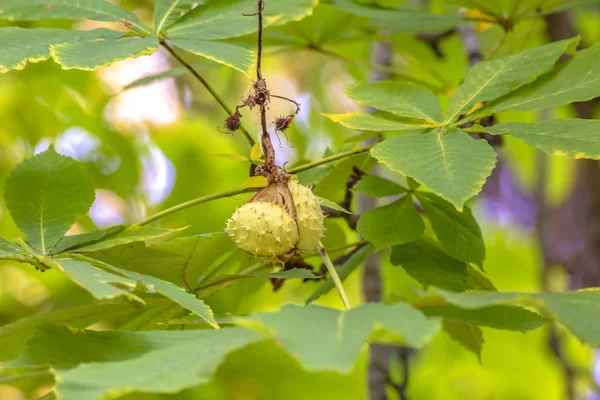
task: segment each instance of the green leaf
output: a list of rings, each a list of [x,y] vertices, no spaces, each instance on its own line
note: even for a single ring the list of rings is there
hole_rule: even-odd
[[[205,235],[177,238],[166,242],[147,246],[143,243],[137,243],[119,246],[109,249],[88,253],[89,256],[115,266],[131,271],[154,276],[160,279],[172,282],[179,286],[194,288],[201,274],[226,254],[235,249],[235,245],[225,232]]]
[[[61,253],[65,251],[74,249],[78,247],[90,245],[97,243],[108,237],[110,237],[124,230],[127,226],[122,225],[120,226],[114,226],[106,229],[68,236],[65,236],[60,239],[54,248],[53,253],[56,254]]]
[[[194,4],[201,4],[206,2],[206,0],[156,0],[154,8],[154,28],[156,33],[158,34],[162,33],[163,29],[171,25],[179,19],[184,14],[190,11]]]
[[[351,112],[353,113],[335,114],[322,114],[334,122],[338,123],[347,128],[360,130],[381,131],[404,130],[414,130],[423,129],[426,125],[418,125],[413,122],[397,119],[392,116],[388,116],[380,113],[366,114]]]
[[[69,43],[77,43],[83,41],[103,39],[113,37],[119,33],[105,29],[98,29],[87,31],[78,31],[58,29],[26,29],[15,27],[0,28],[0,73],[4,73],[12,70],[23,70],[27,65],[47,60],[50,56],[50,47],[54,45]]]
[[[135,277],[131,275],[137,275],[139,280],[146,288],[150,292],[156,292],[168,298],[197,315],[207,322],[208,324],[214,328],[219,328],[219,326],[215,320],[212,309],[201,300],[197,298],[192,294],[186,291],[182,288],[170,282],[164,281],[154,277],[146,275],[135,274],[130,272],[130,278]]]
[[[468,309],[477,309],[500,304],[513,304],[536,308],[543,314],[553,318],[561,323],[584,343],[594,347],[600,346],[600,319],[596,316],[600,315],[600,290],[593,289],[558,293],[482,293],[473,292],[463,293],[456,293],[440,291],[440,295],[447,301],[460,307]]]
[[[442,325],[444,330],[454,340],[460,344],[465,348],[475,354],[480,362],[481,364],[481,355],[483,343],[484,342],[483,333],[479,326],[463,322],[450,320],[444,320]]]
[[[174,45],[191,53],[204,57],[208,59],[222,64],[235,69],[250,77],[256,58],[254,51],[240,46],[224,42],[196,40],[192,39],[178,39],[171,41]]]
[[[136,280],[114,274],[96,267],[88,262],[70,259],[59,259],[54,262],[56,262],[58,268],[77,284],[89,292],[97,299],[110,299],[124,295],[128,297],[136,297],[130,293],[136,286]],[[117,285],[123,289],[116,287]]]
[[[25,160],[14,167],[6,181],[5,196],[6,204],[16,224],[26,236],[30,245],[44,254],[50,251],[67,230],[75,223],[78,217],[88,211],[95,198],[95,193],[93,188],[86,177],[80,164],[68,157],[60,155],[51,148],[45,152],[34,156]]]
[[[375,20],[375,24],[381,27],[387,31],[394,31],[414,33],[428,33],[441,32],[455,27],[464,20],[456,16],[444,15],[406,9],[387,9],[378,6],[374,2],[372,7],[348,0],[333,0],[333,5],[338,8],[351,14]]]
[[[424,120],[434,124],[441,122],[442,118],[440,107],[437,97],[433,93],[427,89],[419,86],[391,81],[371,83],[353,85],[346,88],[346,95],[361,104],[367,105],[379,110],[388,112],[396,115],[400,117],[412,118]]]
[[[16,246],[13,243],[9,242],[2,238],[0,238],[0,258],[5,257],[22,255],[22,251]]]
[[[118,40],[115,38],[85,42],[67,43],[52,45],[50,51],[53,59],[65,69],[77,69],[91,71],[107,66],[117,61],[149,55],[155,52],[159,45],[157,36],[149,36],[142,38],[126,38]]]
[[[178,230],[169,229],[149,226],[137,227],[133,226],[122,230],[117,233],[109,235],[99,241],[75,248],[75,249],[70,250],[76,252],[93,252],[103,250],[130,243],[146,241],[152,239],[156,239],[163,238],[178,231]]]
[[[444,124],[450,124],[467,111],[476,103],[491,100],[506,94],[527,83],[550,69],[563,53],[573,51],[579,42],[579,37],[556,42],[523,51],[516,54],[489,61],[479,63],[470,70],[461,86],[457,88],[452,97],[446,111]]]
[[[29,397],[42,386],[53,386],[53,376],[47,367],[35,368],[8,368],[4,367],[0,373],[0,385],[7,385],[19,389],[24,395]]]
[[[135,309],[133,305],[129,303],[102,303],[75,307],[63,308],[48,312],[41,312],[28,317],[21,318],[15,322],[0,327],[0,361],[4,361],[12,359],[22,352],[37,327],[44,324],[69,325],[84,328],[104,318],[116,316]]]
[[[429,188],[433,192],[452,203],[458,209],[462,209],[464,202],[480,191],[486,179],[490,174],[496,162],[496,153],[485,141],[473,140],[468,134],[454,128],[443,131],[438,131],[426,134],[404,134],[388,138],[374,147],[371,151],[372,156],[385,164],[391,169],[413,178],[418,182]]]
[[[247,17],[242,14],[255,14],[257,10],[257,2],[253,0],[222,0],[220,1],[198,6],[186,14],[173,25],[166,29],[166,34],[169,39],[185,39],[200,38],[204,40],[216,40],[237,37],[258,31],[256,18]],[[263,25],[265,29],[270,26],[281,25],[293,21],[298,21],[311,14],[313,9],[317,4],[317,0],[286,0],[266,3],[263,13]]]
[[[117,331],[111,332],[86,332],[85,350],[97,352],[93,348],[105,348],[115,361],[86,363],[72,369],[55,369],[57,395],[62,400],[103,399],[113,399],[135,391],[158,393],[174,393],[209,381],[228,353],[244,347],[258,339],[256,334],[240,328],[216,330],[134,332]],[[104,342],[113,343],[130,343],[128,348],[119,353],[110,351],[111,346],[105,346]],[[61,346],[56,350],[71,359],[74,355],[66,346]],[[146,351],[140,355],[132,357],[132,353],[141,347]],[[72,339],[65,338],[64,343],[69,343]],[[83,353],[82,358],[88,353]]]
[[[425,224],[413,204],[411,196],[405,195],[404,197],[388,205],[372,209],[363,214],[358,221],[357,228],[357,232],[366,240],[374,244],[377,250],[389,246],[401,244],[413,241],[424,235]]]
[[[276,313],[258,313],[246,318],[239,318],[237,323],[272,337],[307,370],[327,370],[347,373],[353,366],[367,339],[370,343],[381,342],[401,344],[418,348],[422,347],[439,331],[440,325],[439,321],[425,318],[423,314],[407,304],[399,303],[389,306],[376,303],[371,303],[343,312],[338,310],[312,305],[304,307],[293,305],[285,305]]]
[[[28,21],[50,19],[63,19],[70,20],[89,19],[93,20],[120,23],[127,27],[132,26],[143,32],[148,32],[148,29],[143,25],[135,14],[130,13],[114,4],[105,0],[3,0],[0,12],[0,19],[6,19],[12,21]]]
[[[578,159],[585,158],[600,159],[600,121],[585,119],[560,119],[558,120],[548,120],[532,123],[503,123],[484,129],[489,133],[498,135],[499,134],[509,133],[513,136],[524,141],[531,146],[538,148],[549,154],[554,155],[566,156]]]
[[[554,107],[589,100],[600,96],[600,66],[597,61],[600,57],[600,44],[595,44],[589,48],[579,51],[573,58],[529,84],[496,100],[490,102],[485,106],[475,112],[468,120],[473,120],[494,113],[507,110],[515,110],[528,111]]]
[[[450,304],[445,306],[423,307],[422,311],[428,316],[438,317],[460,321],[501,330],[508,330],[524,332],[535,329],[551,321],[550,319],[539,314],[518,306],[510,305],[495,305],[474,309],[469,309],[461,308]]]
[[[343,213],[351,215],[353,213],[340,206],[339,204],[332,201],[328,199],[320,197],[317,196],[319,202],[321,206],[321,207],[325,207],[334,210],[339,211]]]
[[[454,206],[441,198],[430,193],[417,192],[416,195],[421,204],[444,251],[451,256],[459,260],[469,263],[471,262],[481,266],[485,258],[485,245],[480,228],[472,214],[470,208],[465,207],[462,212],[458,212]]]
[[[370,244],[366,244],[355,251],[340,267],[337,272],[341,282],[344,282],[365,260],[374,249],[374,247]],[[322,296],[328,293],[336,287],[331,277],[327,277],[329,278],[306,300],[305,304],[308,305]]]
[[[371,197],[384,197],[402,194],[407,192],[407,189],[393,181],[374,175],[369,174],[362,177],[358,184],[353,187],[353,190],[364,194]]]
[[[394,247],[389,261],[394,265],[401,265],[408,274],[418,281],[427,286],[431,285],[450,290],[457,291],[462,291],[475,288],[475,286],[469,277],[466,264],[449,256],[432,244],[425,240],[418,240],[418,241]]]

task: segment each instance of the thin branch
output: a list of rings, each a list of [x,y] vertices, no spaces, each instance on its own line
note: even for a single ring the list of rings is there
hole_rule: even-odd
[[[188,208],[217,199],[229,197],[245,193],[256,192],[261,188],[251,187],[249,188],[236,189],[224,192],[212,194],[194,199],[169,208],[150,216],[134,224],[130,227],[138,227],[147,225],[150,223],[169,215]]]
[[[277,95],[273,94],[270,94],[270,97],[278,98],[284,100],[285,100],[294,104],[296,108],[295,114],[298,114],[300,111],[300,104],[297,102],[291,99],[284,96]]]
[[[348,310],[351,308],[350,303],[344,290],[343,285],[332,262],[327,253],[327,252],[321,242],[318,243],[317,249],[323,260],[333,282],[343,303],[346,310]]]
[[[312,168],[351,156],[369,151],[373,146],[368,146],[340,153],[332,156],[326,157],[320,160],[305,164],[291,169],[287,171],[290,174],[296,174]]]
[[[227,105],[221,97],[207,81],[186,61],[182,57],[178,55],[175,51],[165,40],[161,40],[160,45],[168,52],[194,76],[209,92],[225,111],[228,115],[232,115],[233,113],[232,109]],[[244,127],[240,125],[240,129],[251,146],[255,146],[256,142],[249,133]]]

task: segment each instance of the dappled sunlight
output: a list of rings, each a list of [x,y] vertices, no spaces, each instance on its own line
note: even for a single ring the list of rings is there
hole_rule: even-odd
[[[108,93],[115,95],[106,107],[104,117],[114,128],[122,132],[135,133],[152,125],[164,125],[173,123],[181,117],[183,109],[174,79],[172,78],[160,80],[143,86],[123,91],[126,86],[138,79],[151,75],[164,72],[170,69],[170,64],[167,58],[167,54],[162,51],[158,51],[152,55],[121,61],[99,71],[98,74]]]

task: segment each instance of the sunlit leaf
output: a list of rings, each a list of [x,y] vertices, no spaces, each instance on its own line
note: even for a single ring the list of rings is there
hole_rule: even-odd
[[[194,288],[201,274],[222,257],[235,248],[234,244],[226,233],[215,233],[215,234],[178,238],[162,243],[147,246],[143,243],[136,243],[90,253],[89,256],[127,270],[157,277],[157,278],[172,282],[179,286]]]
[[[257,31],[257,23],[256,18],[249,17],[242,15],[256,13],[258,3],[253,0],[224,0],[199,6],[187,13],[174,24],[166,29],[166,34],[169,39],[186,39],[216,40],[236,37],[252,33]],[[288,0],[266,3],[263,11],[264,27],[279,25],[292,21],[298,21],[310,14],[316,5],[316,0]]]
[[[5,197],[7,206],[17,225],[26,236],[30,245],[45,254],[50,251],[67,230],[74,224],[79,216],[88,211],[94,199],[95,195],[93,188],[86,177],[80,164],[68,157],[60,155],[51,148],[45,152],[27,159],[19,164],[13,169],[6,182]]]
[[[219,330],[132,332],[119,331],[111,332],[86,332],[82,338],[80,361],[87,361],[91,350],[99,358],[93,362],[80,365],[70,370],[56,368],[55,375],[58,383],[56,391],[62,400],[71,400],[113,398],[135,391],[159,393],[171,393],[209,381],[216,369],[229,352],[242,348],[259,338],[255,334],[239,327]],[[113,347],[104,343],[131,343],[126,350],[107,352],[104,356],[94,349]],[[59,352],[72,360],[74,354],[62,345]]]
[[[54,45],[84,42],[91,40],[108,39],[116,37],[121,33],[104,29],[98,29],[87,31],[78,31],[59,29],[26,29],[15,27],[0,28],[0,73],[4,73],[12,70],[19,70],[24,69],[27,65],[47,60],[51,56],[50,51],[50,47]]]
[[[348,97],[362,104],[370,106],[378,110],[385,111],[396,115],[400,117],[412,118],[425,120],[431,123],[437,123],[441,122],[442,118],[440,107],[437,97],[433,93],[427,89],[419,86],[407,84],[399,82],[389,81],[383,82],[353,85],[345,89]]]
[[[496,161],[496,152],[484,141],[473,140],[468,134],[456,129],[450,129],[424,134],[404,134],[391,137],[377,145],[370,151],[372,155],[391,169],[413,178],[441,197],[449,201],[458,209],[462,209],[464,202],[479,192],[494,166]]]
[[[5,361],[15,358],[24,349],[25,345],[32,335],[37,327],[46,324],[67,325],[84,328],[96,322],[109,317],[117,316],[135,309],[134,305],[129,303],[118,303],[106,303],[87,305],[75,307],[62,308],[47,312],[40,312],[28,317],[24,317],[12,323],[0,327],[0,360]]]
[[[65,69],[78,69],[92,71],[109,65],[117,61],[149,55],[155,52],[159,47],[157,36],[149,36],[144,38],[127,38],[118,40],[112,39],[85,42],[65,43],[53,45],[50,50],[53,59]]]
[[[134,226],[119,231],[118,233],[110,234],[99,241],[81,246],[71,250],[75,252],[93,252],[103,250],[130,243],[146,241],[152,239],[161,239],[180,230],[176,230],[149,226],[136,227]]]
[[[251,75],[252,70],[256,57],[253,51],[243,47],[229,43],[214,41],[209,41],[190,39],[177,39],[172,41],[174,45],[189,52],[233,68],[241,72],[247,76]]]
[[[0,19],[7,19],[13,21],[28,21],[50,19],[66,19],[70,20],[87,19],[118,23],[125,27],[132,26],[143,32],[148,32],[148,29],[143,25],[135,14],[130,13],[109,1],[103,0],[29,0],[25,1],[19,0],[3,0],[0,12]]]
[[[206,3],[206,0],[156,0],[154,6],[154,28],[157,33],[162,33],[163,29],[171,25],[184,14],[190,11],[193,5]]]
[[[360,351],[367,339],[371,342],[392,342],[418,348],[426,344],[438,331],[440,327],[439,321],[425,318],[423,314],[407,304],[399,303],[389,306],[372,303],[344,312],[338,310],[312,305],[304,307],[288,304],[275,313],[257,313],[245,319],[240,319],[239,323],[276,339],[281,346],[298,360],[308,370],[327,370],[346,372],[353,366]]]
[[[479,63],[470,70],[461,86],[457,88],[450,101],[444,117],[446,124],[453,122],[462,114],[469,110],[475,103],[491,100],[499,97],[531,81],[538,76],[549,70],[563,53],[573,51],[579,41],[579,37],[556,42],[526,50],[512,55],[489,61]]]
[[[427,33],[444,31],[452,28],[462,22],[462,18],[455,16],[435,14],[419,11],[404,9],[386,9],[379,7],[370,7],[364,4],[359,4],[351,0],[333,0],[333,5],[342,10],[352,14],[373,19],[377,25],[387,30],[415,33]]]
[[[508,110],[517,110],[526,111],[554,107],[572,103],[586,101],[600,96],[600,67],[597,61],[600,56],[600,44],[595,44],[589,48],[579,51],[573,58],[529,84],[518,89],[496,100],[490,102],[485,106],[475,112],[468,120],[476,119],[497,112]]]
[[[524,141],[531,146],[536,147],[551,155],[567,156],[578,159],[583,158],[600,159],[600,121],[596,120],[576,119],[562,119],[558,120],[548,120],[532,123],[502,123],[485,129],[488,133],[495,134],[509,133],[513,136]]]
[[[423,129],[427,125],[418,125],[418,122],[409,122],[404,120],[398,119],[379,113],[371,114],[357,113],[351,112],[353,113],[337,114],[322,114],[334,122],[338,123],[347,128],[361,130],[381,131],[404,130],[416,130]]]

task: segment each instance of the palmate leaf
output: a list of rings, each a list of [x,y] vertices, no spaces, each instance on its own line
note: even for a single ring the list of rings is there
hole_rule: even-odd
[[[142,227],[130,227],[106,236],[99,241],[85,243],[81,243],[78,247],[70,250],[74,252],[93,252],[103,250],[130,243],[147,241],[151,239],[160,239],[179,231],[177,230],[148,226],[144,226]]]
[[[570,60],[540,77],[533,82],[489,103],[469,116],[465,121],[471,121],[500,111],[513,110],[528,111],[559,106],[589,100],[600,96],[600,66],[597,61],[600,57],[600,44],[596,44],[588,48],[580,51]]]
[[[480,327],[476,325],[460,321],[450,320],[444,320],[442,325],[444,330],[451,338],[476,355],[479,361],[481,362],[481,354],[484,340],[482,331]]]
[[[333,5],[342,10],[351,14],[372,19],[374,24],[381,27],[387,31],[418,33],[427,33],[444,31],[455,27],[463,21],[462,17],[448,15],[434,14],[423,11],[418,11],[406,9],[386,9],[379,7],[370,7],[364,4],[360,4],[351,0],[333,0]]]
[[[489,306],[511,304],[532,307],[544,315],[554,319],[562,324],[582,342],[593,347],[600,347],[600,320],[598,316],[600,312],[600,290],[593,289],[569,292],[555,293],[480,293],[474,292],[458,293],[439,291],[439,296],[444,300],[461,308],[472,310],[485,308]]]
[[[221,0],[210,2],[204,5],[200,5],[187,13],[172,25],[165,30],[168,39],[187,39],[201,38],[201,40],[216,40],[232,38],[252,33],[257,31],[256,19],[244,16],[243,13],[252,14],[257,11],[257,2],[253,0]],[[317,4],[317,0],[276,0],[267,3],[263,12],[264,22],[264,27],[279,25],[293,21],[297,21],[311,14],[313,9]]]
[[[225,255],[235,249],[235,245],[226,233],[216,233],[214,234],[178,238],[162,243],[147,246],[143,243],[136,243],[129,245],[123,245],[87,254],[91,257],[103,261],[111,265],[131,271],[153,276],[166,281],[172,282],[181,287],[194,287],[202,273]]]
[[[415,279],[427,286],[431,285],[454,291],[462,291],[476,288],[476,285],[471,281],[466,264],[447,255],[433,244],[426,240],[419,240],[412,243],[396,246],[393,249],[390,261],[393,265],[401,265],[406,272]]]
[[[79,247],[90,245],[97,243],[108,237],[112,236],[124,230],[127,226],[121,225],[100,230],[79,234],[62,237],[58,242],[53,250],[54,255],[65,251],[75,249]]]
[[[459,260],[469,263],[471,262],[481,266],[485,258],[485,246],[481,231],[477,222],[473,216],[470,208],[464,207],[462,212],[457,211],[454,206],[441,198],[430,193],[416,192],[416,195],[421,204],[444,251],[451,256]]]
[[[203,4],[207,2],[206,0],[155,0],[154,17],[154,28],[157,34],[161,34],[164,29],[172,24],[184,14],[190,11],[194,4]]]
[[[193,54],[195,54],[238,70],[247,76],[250,76],[253,67],[255,63],[256,57],[254,51],[237,45],[224,42],[199,40],[193,39],[176,39],[171,42],[176,46]]]
[[[26,21],[52,19],[65,19],[69,20],[88,19],[100,21],[113,22],[121,23],[125,26],[132,26],[142,32],[150,32],[140,21],[137,16],[106,0],[3,0],[0,9],[0,20],[5,19],[13,21]]]
[[[115,317],[135,310],[135,306],[130,303],[124,303],[113,302],[109,303],[94,304],[76,307],[63,308],[48,312],[41,312],[28,317],[22,318],[15,322],[0,327],[0,361],[6,361],[14,358],[23,351],[27,342],[31,337],[37,327],[45,324],[68,325],[80,328],[85,328],[94,323],[109,317]]]
[[[406,193],[408,190],[395,182],[375,175],[364,175],[361,179],[353,188],[353,190],[372,197],[386,197]]]
[[[372,209],[363,214],[358,221],[357,228],[357,232],[366,240],[374,244],[378,250],[388,246],[397,245],[413,241],[424,235],[425,225],[421,217],[413,204],[412,197],[406,194],[404,197],[388,205]]]
[[[461,86],[457,88],[450,101],[444,117],[444,124],[452,123],[462,114],[468,111],[476,103],[486,101],[500,97],[531,81],[538,76],[549,70],[564,52],[573,52],[579,41],[579,37],[552,43],[523,51],[513,55],[489,61],[479,63],[470,70]]]
[[[485,129],[488,133],[495,134],[509,133],[514,137],[522,140],[531,146],[538,148],[549,154],[566,156],[578,159],[583,158],[600,159],[600,121],[596,120],[576,119],[563,119],[559,120],[549,120],[532,123],[502,123]]]
[[[458,209],[462,209],[464,202],[479,192],[494,166],[496,161],[495,151],[486,143],[472,139],[467,133],[454,128],[422,134],[409,133],[391,137],[375,146],[371,151],[372,156],[385,164],[391,169],[413,178],[438,195],[452,203]]]
[[[436,319],[429,319],[409,305],[399,303],[393,305],[369,304],[347,312],[316,306],[301,307],[289,305],[274,313],[261,313],[234,320],[243,327],[208,330],[137,332],[123,331],[85,331],[74,335],[69,329],[45,327],[40,329],[29,343],[23,355],[13,364],[24,367],[51,363],[56,379],[58,397],[64,400],[105,398],[113,399],[135,391],[155,393],[172,393],[207,382],[228,353],[264,339],[275,339],[280,346],[309,370],[328,370],[346,373],[351,369],[366,341],[404,344],[415,347],[422,347],[440,330],[440,322]],[[66,342],[73,346],[63,346]]]
[[[440,123],[442,119],[439,102],[437,98],[432,92],[425,88],[419,86],[390,81],[388,82],[382,82],[353,85],[346,88],[345,92],[348,97],[362,104],[370,106],[376,109],[394,114],[400,117],[412,118],[417,119],[424,120],[430,123]]]
[[[519,306],[511,305],[492,305],[480,308],[472,309],[461,308],[452,304],[442,306],[426,306],[421,309],[426,315],[431,316],[439,317],[452,320],[465,322],[481,326],[502,330],[518,331],[523,332],[535,329],[551,321],[551,319]]]
[[[391,306],[374,303],[370,303],[344,312],[338,310],[312,305],[304,307],[293,305],[285,305],[277,313],[258,313],[244,319],[238,319],[238,323],[275,339],[283,348],[297,359],[304,368],[311,370],[326,370],[347,373],[352,367],[367,339],[370,343],[382,342],[401,344],[418,348],[424,346],[441,328],[438,320],[425,318],[423,314],[407,304],[397,303]]]
[[[88,349],[104,347],[104,340],[111,338],[110,343],[130,343],[129,348],[124,350],[125,354],[116,352],[110,353],[110,361],[105,362],[107,355],[99,355],[104,359],[98,359],[69,370],[56,368],[55,373],[57,383],[56,392],[61,400],[99,399],[113,399],[135,391],[162,393],[173,393],[189,387],[208,382],[218,366],[230,352],[244,347],[260,338],[257,334],[241,328],[230,328],[217,331],[206,330],[180,331],[131,332],[120,331],[96,333],[81,345]],[[131,354],[141,346],[144,352],[137,356]],[[62,346],[61,353],[66,354],[66,347]],[[71,339],[67,336],[64,343],[68,343]],[[83,353],[89,359],[91,353]]]
[[[0,28],[0,73],[4,73],[12,70],[20,70],[24,68],[29,64],[46,60],[51,57],[50,50],[51,46],[55,45],[102,39],[110,39],[119,37],[122,33],[117,32],[106,29],[98,29],[87,31],[80,31],[57,29],[26,29],[14,27],[7,27],[5,28]]]
[[[159,45],[157,36],[149,36],[144,38],[127,38],[118,40],[114,37],[106,40],[82,41],[52,45],[50,50],[53,60],[59,64],[65,69],[77,69],[91,71],[107,66],[117,61],[149,55],[155,52]]]
[[[6,204],[16,224],[26,236],[29,244],[43,254],[50,252],[58,241],[64,234],[76,221],[79,216],[88,211],[94,200],[95,193],[93,188],[87,179],[80,164],[68,157],[60,155],[51,148],[45,152],[27,159],[19,164],[11,171],[6,183],[5,194]]]
[[[347,128],[360,130],[381,131],[391,131],[396,130],[400,131],[407,130],[421,130],[429,125],[424,124],[420,125],[417,121],[412,121],[404,119],[396,118],[389,116],[384,113],[379,113],[369,114],[350,112],[352,113],[336,114],[322,114],[334,122],[338,123]]]

